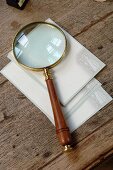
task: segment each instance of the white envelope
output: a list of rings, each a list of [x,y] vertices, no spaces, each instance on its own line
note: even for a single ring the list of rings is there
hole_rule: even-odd
[[[78,101],[83,98],[83,96],[87,95],[92,88],[96,86],[94,85],[101,85],[101,83],[99,81],[94,78],[81,90],[81,91],[74,96],[73,97],[72,99],[71,97],[71,100],[64,106],[68,105],[69,105],[70,108],[73,104],[73,98],[74,98],[74,105],[77,104]],[[39,83],[40,79],[38,79],[38,73],[37,75],[36,73],[34,77],[34,72],[27,70],[21,67],[21,69],[23,69],[30,77],[36,81],[38,80]],[[11,52],[9,52],[7,57],[12,61],[13,61],[17,64],[14,58],[12,50]],[[46,84],[44,80],[45,85],[43,85],[43,83],[40,82],[40,83],[44,89],[45,88],[47,91],[46,85],[45,87]],[[61,105],[63,106],[65,105]]]
[[[97,112],[112,100],[111,96],[100,86],[99,87],[95,89],[92,93],[91,92],[80,106],[76,106],[75,104],[75,108],[72,109],[69,113],[68,117],[66,117],[66,119],[67,123],[70,128],[71,132],[72,132],[79,127],[86,121],[90,118]]]
[[[54,73],[54,78],[55,84],[57,91],[61,104],[65,106],[86,84],[106,65],[101,61],[94,55],[82,45],[68,33],[64,30],[62,29],[64,32],[66,36],[68,45],[67,48],[67,52],[64,60],[54,68],[52,69]],[[40,82],[45,89],[47,88],[45,82],[44,78],[42,74],[44,73],[40,72],[35,72],[27,70],[25,71],[34,79]],[[50,23],[57,24],[50,19],[45,20]],[[10,54],[10,57],[13,61],[13,58]]]
[[[14,85],[32,102],[48,117],[50,121],[54,124],[53,114],[51,106],[49,97],[48,92],[42,85],[37,79],[37,81],[29,76],[29,74],[19,66],[13,62],[10,62],[9,64],[4,67],[1,71],[2,74]],[[83,95],[85,94],[84,91],[80,92],[82,97],[82,103],[81,100],[75,99],[75,104],[76,105],[72,104],[72,108],[69,104],[66,106],[62,107],[66,120],[71,131],[72,132],[73,131],[81,125],[99,110],[112,100],[112,99],[105,91],[95,79],[94,79],[91,84],[95,83],[94,84],[93,87],[93,91],[92,88],[89,90],[88,95]],[[73,104],[74,102],[74,97],[73,99]]]

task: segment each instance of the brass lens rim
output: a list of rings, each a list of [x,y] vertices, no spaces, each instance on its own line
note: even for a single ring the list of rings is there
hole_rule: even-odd
[[[41,21],[39,22],[33,22],[24,26],[21,30],[20,28],[20,31],[18,31],[15,37],[12,45],[14,57],[18,64],[27,69],[34,71],[41,71],[45,69],[46,68],[50,69],[54,67],[60,63],[63,59],[65,55],[67,46],[67,40],[65,35],[63,31],[57,26],[53,24],[47,22],[43,22]],[[16,41],[19,34],[28,27],[32,25],[33,25],[35,24],[39,25],[37,24],[47,24],[49,26],[53,27],[57,29],[61,32],[65,39],[65,48],[63,53],[59,60],[54,63],[51,65],[46,67],[40,68],[35,68],[27,66],[23,64],[18,61],[15,53],[15,49],[14,51]]]

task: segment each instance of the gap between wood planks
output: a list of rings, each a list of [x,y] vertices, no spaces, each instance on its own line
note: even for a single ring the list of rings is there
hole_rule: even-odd
[[[90,134],[88,135],[80,141],[77,143],[76,142],[76,146],[79,142],[79,144],[85,140],[89,137],[93,135],[94,133],[98,131],[103,127],[108,124],[113,120],[113,118],[109,120],[103,124],[95,130]],[[97,159],[92,162],[94,162],[93,165],[94,166],[99,163],[100,163],[101,160],[106,158],[110,155],[111,151],[113,154],[113,150],[111,148],[109,151],[105,152],[105,154],[106,156],[101,155],[100,159],[98,161],[98,157]],[[59,157],[63,155],[64,154],[66,154],[64,152],[60,152],[57,156],[53,158],[42,166],[37,169],[37,170],[41,170],[55,160]],[[92,167],[92,164],[91,162],[90,165],[89,165],[83,169],[88,170]],[[27,170],[33,170],[35,167],[36,166],[38,165],[36,164],[34,165]]]
[[[102,17],[101,17],[98,19],[90,22],[90,24],[86,26],[79,32],[72,36],[75,37],[76,37],[85,32],[90,28],[100,22],[101,22],[113,14],[113,11],[112,11],[108,13]],[[8,53],[13,49],[8,49],[5,53],[1,54],[0,57],[6,54],[7,53]]]
[[[105,153],[105,156],[101,155],[99,159],[98,158],[91,164],[89,164],[86,168],[85,166],[85,170],[94,170],[91,168],[95,167],[101,163],[101,160],[105,161],[105,159],[108,159],[113,153],[113,149],[109,150],[109,151]]]
[[[101,22],[113,14],[113,11],[112,11],[108,13],[102,17],[96,20],[92,21],[91,22],[90,24],[86,26],[79,32],[72,37],[76,37],[82,33],[85,32],[90,28],[100,22]]]

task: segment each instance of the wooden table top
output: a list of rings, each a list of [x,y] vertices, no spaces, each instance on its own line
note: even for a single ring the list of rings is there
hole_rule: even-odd
[[[67,154],[62,152],[62,149],[57,140],[54,127],[42,112],[38,109],[18,90],[4,77],[0,74],[0,170],[37,170],[41,169],[48,170],[62,170],[66,169],[75,170],[89,169],[113,153],[113,102],[111,102],[86,122],[72,134],[75,145],[73,152]],[[49,0],[30,0],[25,9],[22,11],[7,5],[4,0],[0,0],[0,70],[10,61],[6,57],[8,52],[11,50],[11,46],[14,36],[20,28],[29,23],[34,21],[45,20],[48,18],[52,19],[66,30],[107,65],[96,77],[103,85],[104,89],[113,97],[113,0],[108,0],[102,3],[91,0],[55,0],[57,1]]]

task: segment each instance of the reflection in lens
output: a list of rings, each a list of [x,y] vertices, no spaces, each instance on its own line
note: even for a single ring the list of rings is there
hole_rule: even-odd
[[[14,44],[15,45],[14,49],[14,53],[18,62],[29,67],[34,68],[43,68],[51,65],[57,62],[62,56],[64,52],[66,43],[65,37],[63,33],[58,29],[55,27],[48,24],[36,24],[36,23],[32,25],[27,25],[29,26],[25,28],[17,35],[16,40]]]

